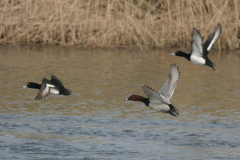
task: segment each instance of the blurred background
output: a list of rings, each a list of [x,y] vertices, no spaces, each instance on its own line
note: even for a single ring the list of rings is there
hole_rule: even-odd
[[[215,45],[217,49],[232,50],[239,49],[240,39],[239,24],[240,1],[236,0],[201,0],[197,1],[189,0],[121,0],[84,0],[80,1],[76,0],[43,0],[39,1],[29,0],[2,0],[0,3],[0,44],[44,44],[71,46],[92,47],[114,47],[118,46],[127,47],[137,46],[141,49],[151,47],[165,48],[178,47],[190,47],[190,43],[193,27],[197,28],[205,39],[211,34],[216,27],[217,23],[221,23],[223,30],[221,37]]]

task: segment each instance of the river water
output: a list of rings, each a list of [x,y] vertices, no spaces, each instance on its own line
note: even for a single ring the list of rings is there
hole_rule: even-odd
[[[113,49],[91,49],[52,47],[28,47],[11,46],[0,48],[0,68],[1,72],[0,81],[1,96],[0,105],[0,159],[108,159],[196,159],[240,159],[240,115],[240,84],[240,52],[226,52],[212,51],[209,55],[210,59],[217,64],[216,71],[209,67],[196,65],[180,57],[171,56],[171,53],[179,49],[165,50],[149,50],[143,51],[139,50]],[[172,104],[178,107],[180,115],[176,117],[149,109],[141,102],[123,101],[132,93],[146,96],[140,87],[145,84],[150,86],[156,90],[160,89],[167,77],[172,63],[176,63],[180,67],[181,77],[171,100]],[[34,100],[39,90],[22,88],[28,81],[41,83],[43,77],[50,79],[50,74],[56,75],[66,87],[72,90],[72,96],[50,95],[39,101]]]

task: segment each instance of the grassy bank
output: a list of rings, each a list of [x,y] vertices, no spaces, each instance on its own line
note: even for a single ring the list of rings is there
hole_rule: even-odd
[[[0,0],[0,44],[19,44],[26,43],[33,44],[37,43],[55,45],[63,45],[91,47],[137,46],[141,48],[154,47],[164,48],[175,47],[190,47],[190,41],[193,27],[197,28],[205,39],[213,32],[218,23],[222,24],[223,30],[222,35],[214,47],[225,50],[232,50],[239,49],[240,45],[240,1],[238,0],[162,0],[164,1],[150,0],[78,0]]]

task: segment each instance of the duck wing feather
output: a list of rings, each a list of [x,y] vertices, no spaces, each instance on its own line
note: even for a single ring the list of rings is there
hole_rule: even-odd
[[[193,31],[191,43],[191,47],[192,51],[191,49],[191,54],[196,56],[201,57],[203,56],[203,39],[200,34],[198,30],[195,28],[193,28]]]
[[[53,87],[54,89],[54,85],[48,80],[49,79],[43,78],[40,90],[38,94],[35,98],[35,100],[39,100],[46,97],[49,93],[50,91],[50,87]]]
[[[170,72],[166,80],[159,91],[157,92],[161,95],[162,95],[169,101],[173,94],[176,87],[178,81],[180,77],[180,73],[179,68],[175,65],[177,64],[173,64],[172,63]]]

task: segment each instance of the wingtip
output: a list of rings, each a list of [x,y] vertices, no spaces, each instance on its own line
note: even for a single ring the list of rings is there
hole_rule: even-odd
[[[41,97],[36,97],[35,100],[38,101],[42,99]],[[44,98],[45,98],[45,97],[44,96]]]
[[[143,85],[142,87],[145,92],[147,89],[149,89],[156,92],[154,89],[147,85]]]
[[[219,38],[220,36],[222,31],[222,27],[220,23],[218,23],[216,29],[215,30],[216,32],[219,28],[220,32],[219,30],[220,33]]]
[[[46,97],[42,97],[38,95],[35,97],[35,100],[40,100]]]
[[[201,33],[198,31],[199,30],[194,27],[193,28],[193,32]]]
[[[193,35],[196,34],[198,34],[201,38],[202,40],[203,38],[200,33],[196,28],[193,28]],[[192,40],[191,39],[191,41],[192,41]]]
[[[171,63],[171,68],[173,68],[173,67],[177,69],[179,73],[181,73],[179,69],[179,65],[178,67],[174,62],[172,65]]]
[[[36,98],[35,96],[35,100],[40,100],[41,98],[37,96]]]
[[[142,88],[147,88],[147,86],[145,85],[143,85]]]
[[[54,75],[52,74],[49,75],[51,75],[51,79],[52,79],[57,76]]]

